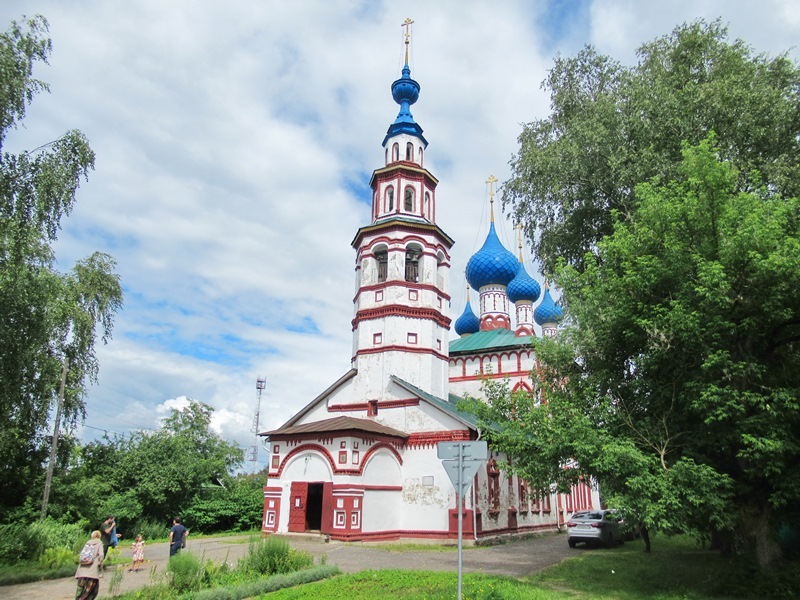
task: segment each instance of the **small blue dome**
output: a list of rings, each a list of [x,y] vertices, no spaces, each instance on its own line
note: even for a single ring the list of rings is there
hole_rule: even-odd
[[[458,335],[462,335],[476,333],[480,330],[480,319],[476,316],[472,310],[469,300],[468,299],[464,312],[455,322],[455,331]]]
[[[534,312],[534,319],[537,324],[542,325],[549,323],[554,323],[560,321],[562,314],[562,310],[551,298],[548,288],[545,288],[542,301],[541,302]]]
[[[505,248],[497,237],[493,223],[492,223],[485,242],[482,248],[470,258],[467,265],[466,272],[467,281],[474,290],[479,291],[481,287],[491,284],[500,285],[508,285],[514,278],[521,265],[515,256]]]
[[[521,300],[527,300],[534,302],[539,298],[541,291],[540,285],[529,275],[521,263],[516,275],[512,281],[508,284],[507,291],[507,296],[511,302],[516,303]]]
[[[418,137],[426,147],[428,143],[422,135],[423,129],[415,122],[410,110],[410,105],[414,104],[419,98],[420,88],[419,83],[410,77],[410,67],[406,64],[403,69],[401,78],[393,82],[391,87],[393,99],[400,105],[400,110],[395,121],[388,129],[383,144],[391,137],[404,133]]]

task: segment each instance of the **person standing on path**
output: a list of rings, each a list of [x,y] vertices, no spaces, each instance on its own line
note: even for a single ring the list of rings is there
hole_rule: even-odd
[[[108,515],[101,525],[100,529],[103,552],[103,559],[105,559],[109,548],[112,544],[112,533],[116,529],[116,524],[114,515]]]
[[[176,555],[185,545],[185,540],[188,533],[186,527],[182,525],[180,517],[175,517],[173,520],[173,526],[170,532],[169,542],[170,546],[169,555],[172,556]]]
[[[103,559],[101,536],[101,531],[96,530],[92,532],[91,537],[85,547],[90,546],[94,547],[93,557],[90,563],[81,562],[78,567],[75,576],[77,583],[77,588],[75,596],[76,600],[92,600],[98,597],[99,591],[99,580],[101,576],[101,570]]]

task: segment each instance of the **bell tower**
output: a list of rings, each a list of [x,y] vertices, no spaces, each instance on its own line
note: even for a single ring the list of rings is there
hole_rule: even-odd
[[[440,398],[447,396],[448,368],[448,350],[450,319],[446,314],[450,299],[447,289],[450,263],[450,249],[455,242],[436,225],[436,188],[438,181],[425,167],[424,160],[428,145],[421,128],[414,119],[409,108],[419,99],[420,85],[412,78],[408,62],[411,20],[407,19],[402,25],[405,29],[405,60],[401,75],[391,86],[392,98],[401,106],[397,118],[389,127],[383,142],[385,164],[374,171],[370,181],[372,192],[371,222],[359,229],[352,243],[356,253],[356,287],[353,326],[353,364],[364,387],[358,394],[368,400],[384,398],[390,375],[394,375]]]

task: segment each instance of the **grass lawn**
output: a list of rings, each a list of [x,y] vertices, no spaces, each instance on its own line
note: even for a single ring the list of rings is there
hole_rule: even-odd
[[[611,549],[574,549],[573,558],[524,580],[465,573],[463,585],[463,600],[504,599],[565,600],[729,600],[736,599],[759,600],[766,598],[800,598],[800,562],[785,563],[770,576],[762,576],[740,559],[735,561],[721,557],[718,553],[699,549],[689,538],[659,536],[653,540],[653,552],[648,555],[643,552],[643,543],[639,540]],[[323,599],[369,600],[387,598],[439,600],[455,598],[457,573],[395,571],[364,571],[273,593],[262,597],[269,600],[304,599]]]

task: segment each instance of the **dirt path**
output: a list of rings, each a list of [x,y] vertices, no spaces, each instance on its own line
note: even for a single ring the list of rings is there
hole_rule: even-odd
[[[307,551],[317,557],[325,556],[328,564],[335,564],[344,572],[356,572],[368,569],[393,569],[457,571],[457,551],[397,551],[388,549],[390,544],[350,543],[335,542],[323,543],[320,538],[290,537],[289,542],[293,548]],[[463,553],[463,568],[465,573],[474,572],[523,577],[555,564],[571,555],[564,535],[546,534],[531,538],[488,547],[466,548]],[[43,599],[72,600],[75,593],[75,581],[71,578],[0,587],[0,597],[10,600],[38,600]],[[248,536],[189,539],[188,551],[218,562],[224,560],[233,563],[248,552]],[[150,583],[152,577],[158,577],[164,570],[169,556],[167,543],[148,544],[145,554],[147,561],[139,572],[127,573],[127,566],[120,567],[122,574],[119,592],[133,591]],[[114,573],[107,571],[101,580],[100,597],[111,597],[110,584]],[[121,554],[129,559],[131,554],[129,549],[123,549]]]

